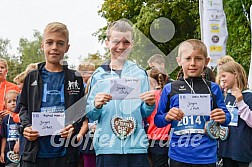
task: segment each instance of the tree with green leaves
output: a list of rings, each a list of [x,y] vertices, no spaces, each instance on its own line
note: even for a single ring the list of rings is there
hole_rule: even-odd
[[[148,57],[142,55],[159,49],[165,55],[171,56],[170,60],[172,60],[166,64],[176,64],[174,57],[176,54],[175,48],[183,41],[192,38],[200,39],[200,27],[199,4],[199,0],[150,0],[146,1],[140,0],[128,0],[120,1],[104,0],[101,9],[97,12],[109,22],[115,21],[124,18],[129,19],[150,42],[141,38],[134,41],[134,45],[137,46],[132,56],[131,54],[131,59],[138,63],[143,67]],[[250,61],[251,39],[249,22],[245,13],[249,13],[249,9],[251,4],[251,0],[242,0],[238,1],[228,0],[223,0],[224,6],[224,10],[226,14],[229,35],[227,43],[227,54],[231,55],[238,63],[242,64],[248,73]],[[173,23],[175,27],[175,33],[173,37],[170,41],[163,43],[157,41],[153,39],[150,32],[150,28],[154,20],[155,20],[161,17],[169,18]],[[106,27],[102,27],[96,34],[99,36],[99,40],[105,40],[105,33]],[[177,69],[172,73],[173,79],[177,75]],[[156,47],[150,46],[154,44]],[[173,52],[171,55],[168,53]],[[174,70],[174,67],[170,68]]]
[[[224,8],[227,20],[228,33],[227,48],[227,54],[231,56],[239,63],[244,67],[247,72],[249,71],[251,52],[251,31],[249,18],[247,17],[250,12],[250,7],[252,4],[251,0],[244,0],[236,1],[228,0],[224,0]]]
[[[4,39],[0,38],[0,58],[9,59],[11,57],[9,53],[8,54],[8,49],[11,49],[10,40],[6,39]]]
[[[133,11],[129,17],[121,10],[122,2],[114,2],[113,6],[109,5],[111,1],[105,0],[99,13],[109,21],[114,21],[123,18],[129,19],[134,25],[137,30],[135,35],[133,52],[129,58],[139,64],[145,68],[147,65],[147,61],[154,53],[162,54],[165,56],[171,52],[173,54],[166,57],[170,58],[168,65],[174,65],[167,72],[172,73],[177,66],[175,57],[174,53],[174,49],[179,45],[179,43],[189,38],[198,38],[200,32],[197,28],[197,22],[199,25],[199,20],[197,20],[197,16],[199,19],[198,5],[199,7],[198,1],[187,1],[189,0],[171,1],[164,0],[156,1],[152,0],[148,1],[135,0],[134,2],[130,1],[124,1],[123,6],[129,11]],[[150,27],[154,20],[155,20],[161,17],[167,18],[172,21],[175,27],[175,33],[172,39],[164,43],[161,43],[153,39],[150,32]],[[114,14],[109,14],[111,12]]]
[[[96,65],[94,66],[97,68],[104,62],[106,58],[103,56],[97,51],[97,53],[91,54],[90,52],[86,58],[84,58],[82,62],[90,62]]]
[[[6,60],[8,64],[8,70],[7,77],[6,79],[11,82],[13,82],[13,78],[18,74],[21,72],[21,67],[18,61],[17,57],[14,56],[9,53],[9,49],[11,49],[11,47],[10,40],[6,39],[4,39],[0,38],[0,58],[2,58]]]
[[[33,36],[33,40],[29,40],[25,38],[21,38],[19,41],[19,44],[18,51],[20,55],[20,60],[23,72],[26,68],[28,64],[33,63],[45,61],[45,59],[43,53],[41,49],[41,45],[42,37],[41,33],[35,30]]]

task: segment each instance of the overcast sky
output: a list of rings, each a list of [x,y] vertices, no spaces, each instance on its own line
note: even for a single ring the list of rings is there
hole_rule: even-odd
[[[26,38],[32,41],[33,30],[37,30],[42,33],[44,28],[49,22],[58,21],[63,23],[67,25],[70,32],[70,49],[68,53],[71,60],[71,64],[78,65],[79,62],[78,57],[80,56],[84,57],[88,55],[88,53],[96,53],[97,49],[100,53],[104,53],[104,44],[98,43],[98,38],[91,35],[100,28],[106,25],[106,20],[100,16],[99,16],[97,12],[100,8],[104,0],[71,0],[73,1],[65,0],[1,0],[0,11],[0,38],[6,38],[11,40],[12,52],[16,51],[20,38]]]

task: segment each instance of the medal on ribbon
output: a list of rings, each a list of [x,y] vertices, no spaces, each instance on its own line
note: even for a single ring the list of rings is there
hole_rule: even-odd
[[[15,153],[13,152],[15,151],[9,151],[8,150],[7,155],[8,160],[14,163],[19,163],[20,159],[20,158],[19,154]]]
[[[227,140],[227,139],[229,135],[229,129],[228,127],[220,126],[219,123],[216,122],[212,120],[211,121],[207,121],[205,125],[205,131],[208,136],[213,139],[218,139],[223,140],[221,141]]]
[[[219,136],[220,140],[224,141],[225,139],[226,141],[229,135],[229,128],[227,127],[220,126],[220,135]]]
[[[218,123],[212,120],[208,121],[205,123],[205,131],[208,136],[213,139],[218,139],[220,135],[220,127]]]

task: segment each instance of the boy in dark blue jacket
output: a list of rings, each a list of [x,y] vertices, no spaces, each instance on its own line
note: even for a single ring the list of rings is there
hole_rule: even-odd
[[[217,124],[226,125],[230,122],[230,114],[226,108],[220,88],[217,84],[204,80],[201,76],[204,68],[208,63],[210,59],[207,56],[207,48],[200,40],[192,39],[184,42],[179,46],[177,61],[180,66],[182,66],[184,77],[178,80],[168,84],[163,89],[159,104],[157,113],[155,117],[155,123],[157,127],[164,127],[171,123],[172,127],[171,138],[169,150],[170,164],[171,167],[185,167],[189,166],[196,167],[215,167],[217,159],[217,140],[211,138],[205,134],[205,126],[209,120],[213,120],[208,124],[213,126]],[[192,101],[196,97],[200,97],[198,101]],[[218,131],[210,131],[218,135]],[[190,113],[191,109],[194,113]],[[214,129],[212,126],[210,130]],[[190,99],[186,101],[185,99]],[[202,111],[197,111],[198,109]],[[216,128],[218,130],[217,125]]]

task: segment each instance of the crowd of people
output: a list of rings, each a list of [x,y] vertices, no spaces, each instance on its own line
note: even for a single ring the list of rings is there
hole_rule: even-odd
[[[6,81],[8,66],[6,60],[0,58],[0,108],[1,130],[1,152],[0,161],[2,166],[13,167],[105,167],[214,167],[218,165],[225,167],[250,167],[252,160],[252,92],[248,87],[247,75],[243,67],[230,56],[224,56],[217,61],[217,75],[207,66],[210,60],[205,44],[201,41],[196,39],[189,39],[181,43],[178,48],[177,63],[181,68],[176,79],[170,78],[166,71],[166,63],[163,55],[157,54],[153,55],[146,63],[149,67],[145,70],[140,67],[128,58],[133,47],[133,28],[126,20],[118,20],[108,26],[105,43],[111,58],[98,67],[91,62],[85,62],[79,65],[77,71],[68,68],[67,63],[62,61],[69,48],[69,32],[65,24],[57,22],[50,23],[45,27],[41,45],[45,58],[45,62],[30,64],[25,71],[16,76],[13,81],[17,84]],[[79,111],[84,111],[82,115],[77,116]]]

